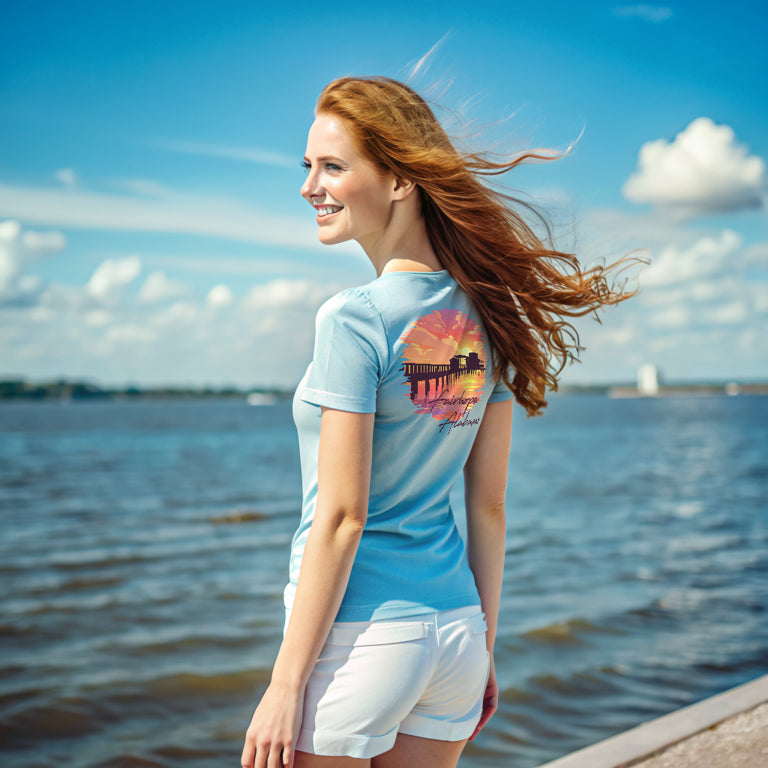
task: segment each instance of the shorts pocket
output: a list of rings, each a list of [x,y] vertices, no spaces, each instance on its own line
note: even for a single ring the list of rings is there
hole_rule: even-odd
[[[357,646],[366,646],[398,643],[424,639],[428,637],[430,625],[423,622],[372,622],[359,625],[351,625],[346,623],[334,624],[331,629],[326,641],[326,645]]]

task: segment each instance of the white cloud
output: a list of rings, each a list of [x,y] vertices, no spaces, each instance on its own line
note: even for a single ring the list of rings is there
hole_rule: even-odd
[[[0,374],[22,375],[29,378],[88,377],[107,384],[222,384],[233,383],[245,387],[260,385],[291,387],[298,381],[311,356],[315,310],[324,299],[344,286],[310,280],[281,280],[251,286],[242,299],[236,300],[229,286],[214,282],[208,290],[197,295],[190,288],[182,299],[169,304],[141,299],[170,297],[169,279],[154,272],[139,291],[127,291],[142,272],[142,261],[137,255],[105,258],[82,285],[46,282],[29,270],[37,257],[63,244],[61,235],[26,230],[16,221],[0,223],[0,254],[14,257],[0,262],[11,265],[13,296],[23,289],[30,294],[25,302],[7,301],[7,290],[0,305]]]
[[[172,193],[172,191],[163,185],[153,180],[148,179],[126,178],[115,180],[114,184],[119,188],[141,197],[158,198],[162,198]]]
[[[88,312],[99,307],[99,302],[86,291],[85,286],[73,286],[55,282],[46,285],[40,293],[38,300],[39,304],[46,306],[57,312],[62,314]]]
[[[113,319],[113,315],[105,310],[101,309],[95,309],[85,313],[83,317],[85,324],[91,326],[103,326],[109,324]]]
[[[737,143],[732,129],[726,125],[716,125],[710,118],[702,117],[693,121],[670,142],[664,139],[647,142],[640,149],[638,168],[623,185],[623,193],[630,201],[670,207],[682,215],[691,216],[753,208],[762,206],[765,184],[765,163],[760,157],[748,155],[747,148]]]
[[[759,314],[768,313],[768,281],[765,281],[760,284],[751,286],[751,293],[752,305],[755,311]]]
[[[26,230],[22,233],[21,240],[23,245],[31,259],[35,260],[64,249],[66,245],[66,237],[60,232],[41,232]]]
[[[21,265],[21,256],[18,244],[21,228],[17,221],[8,221],[0,222],[0,291],[7,291],[15,280],[20,271]]]
[[[42,286],[42,280],[37,276],[23,273],[30,266],[63,249],[66,244],[66,237],[60,232],[39,232],[27,230],[22,231],[20,223],[14,220],[0,221],[0,302],[25,301]]]
[[[135,256],[118,259],[106,259],[99,265],[87,283],[86,290],[89,295],[101,301],[113,302],[117,299],[126,285],[133,281],[138,275],[141,269],[141,260]]]
[[[318,285],[308,280],[292,280],[280,279],[271,281],[265,284],[253,286],[241,302],[246,309],[262,310],[280,306],[312,306],[317,305],[329,296],[327,285]]]
[[[181,296],[188,292],[187,286],[180,282],[168,279],[163,271],[157,270],[148,275],[139,292],[138,297],[140,301],[147,303],[154,303]]]
[[[720,292],[718,285],[718,281],[714,280],[700,281],[691,284],[689,290],[689,296],[698,302],[710,302],[716,299]],[[663,298],[667,292],[657,294]],[[684,297],[685,291],[680,292]]]
[[[739,300],[735,300],[728,303],[717,306],[712,310],[712,320],[718,324],[730,324],[741,323],[748,319],[748,309],[745,303]]]
[[[201,156],[216,157],[249,162],[283,168],[288,167],[293,168],[297,167],[300,159],[283,153],[251,147],[238,147],[215,145],[202,142],[182,141],[153,142],[153,145],[170,151]]]
[[[219,284],[211,288],[206,297],[206,303],[209,307],[216,308],[226,307],[233,303],[233,295],[231,290],[227,285]]]
[[[78,181],[76,172],[70,168],[63,168],[56,171],[55,178],[66,187],[75,187]]]
[[[118,185],[127,192],[121,194],[87,191],[81,188],[35,187],[0,184],[0,215],[36,224],[104,230],[181,233],[201,235],[276,246],[315,250],[323,247],[317,239],[315,226],[309,208],[306,216],[288,216],[271,212],[256,204],[226,197],[175,191],[150,180],[121,180]],[[358,245],[351,243],[335,247],[339,252],[359,253]]]
[[[105,338],[108,342],[113,343],[133,345],[138,343],[142,345],[154,342],[156,339],[155,333],[150,329],[145,326],[141,326],[133,324],[113,326],[107,329],[105,334]]]
[[[198,320],[199,316],[199,310],[196,304],[191,301],[177,301],[170,306],[162,310],[157,314],[152,316],[152,323],[159,326],[172,326],[187,327]]]
[[[761,267],[765,268],[768,263],[768,242],[759,242],[751,245],[747,248],[745,256],[747,265]]]
[[[641,287],[670,286],[715,277],[726,269],[733,254],[741,247],[742,241],[740,236],[729,228],[714,236],[702,237],[691,245],[682,247],[674,242],[661,249],[658,254],[652,254],[650,267],[643,270],[640,276]]]
[[[656,327],[670,329],[678,329],[688,324],[690,318],[690,314],[688,308],[684,306],[673,306],[673,307],[652,313],[649,319],[650,324]]]
[[[613,14],[620,17],[625,17],[636,18],[653,23],[660,23],[669,19],[674,15],[673,9],[667,6],[662,6],[646,4],[635,4],[637,5],[618,6],[613,9]]]
[[[733,230],[680,225],[659,212],[631,214],[605,210],[587,213],[581,225],[586,230],[579,239],[577,250],[589,264],[596,255],[608,262],[642,244],[652,264],[639,271],[640,294],[624,303],[601,314],[602,326],[586,319],[576,322],[584,346],[583,365],[567,369],[567,381],[633,381],[636,365],[651,362],[663,369],[669,380],[710,379],[716,375],[758,378],[768,376],[768,242],[745,243],[743,235]],[[750,349],[740,343],[747,329],[759,329],[759,341]]]

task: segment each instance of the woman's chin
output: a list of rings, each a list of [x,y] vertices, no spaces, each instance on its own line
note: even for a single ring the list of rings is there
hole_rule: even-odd
[[[325,245],[332,245],[342,243],[348,240],[349,238],[339,234],[320,228],[318,232],[318,238],[321,243]]]

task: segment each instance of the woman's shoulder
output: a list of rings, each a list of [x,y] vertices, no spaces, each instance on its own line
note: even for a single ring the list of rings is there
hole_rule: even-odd
[[[339,314],[376,311],[376,307],[370,295],[369,283],[364,285],[349,287],[342,290],[328,298],[320,307],[318,311],[318,318],[332,317]]]
[[[368,335],[377,330],[383,332],[386,336],[386,313],[381,311],[372,297],[369,284],[360,286],[350,287],[340,291],[326,300],[317,311],[316,320],[317,333],[330,332],[334,329],[345,329],[354,333]]]

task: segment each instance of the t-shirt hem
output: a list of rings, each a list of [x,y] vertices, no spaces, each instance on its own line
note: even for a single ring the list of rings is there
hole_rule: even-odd
[[[478,593],[469,592],[449,598],[442,598],[420,602],[388,601],[382,604],[351,606],[342,604],[334,621],[340,622],[352,622],[375,621],[405,618],[441,611],[472,606],[480,604]]]
[[[327,407],[350,412],[361,413],[375,413],[376,409],[376,401],[369,398],[361,398],[337,394],[311,388],[305,388],[301,393],[301,399],[308,403],[320,406]]]
[[[414,616],[419,616],[428,613],[480,605],[481,601],[477,592],[470,591],[447,598],[442,596],[433,600],[428,599],[421,602],[408,602],[400,600],[390,600],[383,603],[364,605],[342,605],[334,619],[335,622],[354,622],[408,618]],[[295,585],[289,581],[283,592],[284,604],[286,616],[286,628],[288,618],[292,610],[295,594]]]

